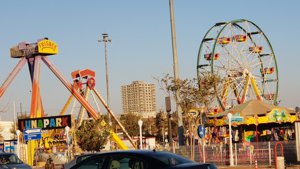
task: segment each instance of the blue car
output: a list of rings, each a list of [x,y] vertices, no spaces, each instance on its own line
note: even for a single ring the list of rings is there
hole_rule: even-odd
[[[139,150],[128,150],[126,151],[117,151],[107,152],[95,154],[73,166],[71,169],[217,169],[217,166],[213,164],[203,163],[199,163],[195,162],[173,153],[163,151]]]
[[[11,169],[32,169],[32,167],[31,167],[23,162],[23,161],[20,160],[16,154],[12,153],[0,153],[0,168]]]

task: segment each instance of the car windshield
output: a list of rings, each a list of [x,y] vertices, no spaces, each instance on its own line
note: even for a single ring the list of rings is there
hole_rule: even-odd
[[[24,163],[14,154],[0,154],[0,164],[19,164]]]
[[[91,154],[85,154],[87,155],[78,156],[77,159],[77,163],[78,163],[88,158],[89,157],[93,155]]]
[[[169,153],[164,153],[160,154],[157,154],[154,156],[153,157],[158,160],[162,162],[168,166],[173,166],[185,163],[192,163],[194,162],[190,160],[175,154]]]

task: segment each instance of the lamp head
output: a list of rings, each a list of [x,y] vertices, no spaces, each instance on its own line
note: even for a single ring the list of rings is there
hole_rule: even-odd
[[[232,113],[229,112],[227,115],[228,119],[231,119],[232,117]]]
[[[142,126],[143,122],[141,119],[139,120],[138,121],[138,125],[141,126]]]

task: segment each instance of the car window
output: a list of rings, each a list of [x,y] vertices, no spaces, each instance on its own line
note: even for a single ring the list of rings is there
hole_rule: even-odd
[[[109,166],[108,169],[147,169],[147,163],[143,160],[138,158],[125,155],[117,155],[112,157],[109,162]]]
[[[1,154],[0,157],[0,163],[3,164],[19,164],[23,162],[14,154]]]
[[[101,157],[97,156],[96,157],[90,158],[84,161],[81,162],[83,163],[78,163],[80,164],[72,168],[73,169],[73,168],[76,169],[102,169],[103,163],[104,165],[105,157]]]
[[[162,162],[168,166],[175,166],[179,164],[188,163],[193,163],[193,161],[187,159],[182,157],[175,154],[167,153],[169,154],[158,154],[152,157]]]
[[[78,163],[86,159],[92,155],[83,155],[78,157],[77,158],[77,163]]]

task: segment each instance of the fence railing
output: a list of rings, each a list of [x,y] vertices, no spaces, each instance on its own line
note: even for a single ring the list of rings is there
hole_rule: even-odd
[[[256,161],[260,165],[275,165],[275,146],[276,142],[252,142],[251,144],[247,143],[233,143],[233,157],[235,165],[254,165]],[[204,155],[203,152],[203,148],[201,144],[195,145],[194,156],[194,160],[197,162],[203,162],[214,163],[218,165],[229,165],[229,146],[220,144],[216,145],[204,146]],[[284,158],[287,165],[297,164],[296,148],[296,144],[295,140],[291,140],[286,142],[282,141],[283,148],[284,152]],[[181,146],[176,148],[175,153],[183,156],[188,158],[192,158],[191,150],[191,146]],[[282,155],[279,148],[277,154]]]

